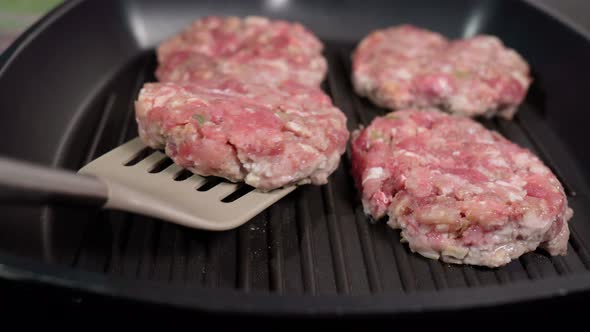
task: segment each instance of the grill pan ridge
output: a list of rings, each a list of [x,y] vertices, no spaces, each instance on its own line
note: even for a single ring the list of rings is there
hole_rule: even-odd
[[[420,257],[399,242],[399,234],[383,223],[371,224],[365,216],[349,171],[349,151],[326,186],[303,186],[238,229],[219,233],[193,230],[146,217],[119,212],[86,210],[65,205],[38,207],[0,207],[9,222],[0,226],[0,238],[14,237],[18,240],[0,243],[2,249],[0,274],[7,280],[17,279],[153,302],[172,304],[211,311],[277,314],[393,313],[445,310],[544,299],[590,291],[590,218],[587,161],[580,154],[580,147],[571,143],[583,130],[574,128],[567,138],[561,128],[582,116],[571,110],[559,116],[559,100],[569,94],[548,89],[560,84],[548,80],[560,78],[550,61],[559,58],[539,55],[537,45],[523,45],[525,56],[530,58],[536,80],[514,121],[498,119],[480,120],[487,128],[496,130],[517,144],[532,150],[553,170],[562,183],[574,212],[567,257],[550,257],[539,249],[497,269],[450,265]],[[27,102],[7,98],[18,71],[26,65],[43,69],[41,77],[52,77],[69,69],[46,69],[30,53],[81,17],[99,7],[98,15],[116,11],[105,32],[118,35],[112,55],[96,65],[105,69],[95,84],[84,82],[70,92],[82,95],[71,112],[69,132],[48,129],[24,142],[23,152],[0,142],[1,153],[75,169],[137,135],[132,103],[143,83],[153,81],[156,61],[152,46],[163,32],[155,32],[171,14],[184,12],[174,24],[176,28],[203,14],[258,14],[300,20],[317,30],[324,43],[330,72],[322,87],[347,116],[350,131],[387,112],[354,94],[350,81],[350,55],[360,36],[381,24],[393,24],[413,18],[455,36],[460,28],[438,22],[435,13],[427,11],[425,17],[417,18],[418,9],[396,2],[368,1],[374,15],[380,6],[399,6],[400,12],[388,23],[386,17],[376,17],[373,26],[359,17],[359,29],[336,31],[309,13],[331,3],[293,2],[284,12],[262,1],[243,2],[227,8],[175,1],[166,4],[171,10],[154,1],[129,1],[122,5],[116,1],[75,1],[61,6],[36,26],[3,56],[0,66],[0,122],[8,135],[25,127]],[[578,41],[574,49],[590,54],[590,42],[526,3],[499,4],[491,1],[463,1],[444,9],[465,20],[478,11],[488,19],[486,28],[518,47],[522,41],[509,28],[492,22],[509,9],[527,16],[534,23],[541,23],[567,35],[564,41]],[[41,134],[52,135],[54,155],[34,156]],[[350,18],[359,2],[344,2],[340,13]],[[67,107],[65,91],[53,96],[42,96],[41,101],[56,101]],[[578,76],[590,72],[589,64],[577,65]],[[11,107],[24,113],[13,118],[5,111]],[[418,1],[417,7],[437,6],[435,1]],[[32,89],[21,79],[12,88]],[[563,101],[564,107],[575,106],[576,101]],[[22,243],[40,242],[27,250]],[[70,56],[85,54],[70,48]],[[155,27],[145,30],[152,17]],[[61,112],[48,106],[45,112]],[[186,8],[194,6],[189,18]],[[100,47],[108,48],[106,38]],[[67,84],[55,88],[68,89]]]

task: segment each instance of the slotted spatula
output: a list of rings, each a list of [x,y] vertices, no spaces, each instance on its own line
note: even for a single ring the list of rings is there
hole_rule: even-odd
[[[147,148],[139,138],[135,138],[92,161],[79,170],[78,174],[64,170],[42,167],[19,161],[4,159],[0,160],[0,184],[19,190],[41,192],[91,204],[98,204],[101,208],[126,211],[154,217],[193,228],[217,231],[228,230],[244,224],[256,215],[294,190],[297,186],[290,186],[265,193],[253,190],[232,202],[222,202],[222,199],[238,189],[241,184],[222,182],[207,191],[196,190],[208,180],[195,174],[181,181],[174,179],[183,170],[179,165],[172,164],[160,172],[150,174],[150,171],[167,157],[158,150],[133,165],[127,164]]]

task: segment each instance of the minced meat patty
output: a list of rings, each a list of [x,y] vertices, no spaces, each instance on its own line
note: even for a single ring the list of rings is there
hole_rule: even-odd
[[[177,164],[198,174],[219,176],[235,182],[242,181],[263,191],[293,184],[325,184],[329,175],[337,168],[349,137],[344,114],[332,104],[331,99],[319,89],[307,87],[294,82],[284,82],[276,86],[259,85],[228,79],[219,81],[209,80],[198,83],[148,83],[141,90],[135,105],[140,137],[152,148],[165,150],[166,154]]]
[[[388,214],[390,227],[401,229],[402,238],[409,243],[410,249],[426,257],[452,263],[462,263],[495,267],[503,265],[525,253],[543,247],[552,255],[566,254],[569,234],[568,222],[574,212],[569,207],[562,186],[550,170],[531,152],[512,143],[496,132],[489,130],[470,118],[445,113],[431,109],[404,109],[375,119],[368,127],[352,133],[352,164],[355,181],[362,192],[362,203],[366,213],[376,220]]]
[[[355,90],[359,95],[366,96],[376,104],[382,107],[393,109],[412,107],[438,107],[446,111],[467,116],[490,116],[497,115],[508,119],[512,118],[518,106],[523,100],[532,81],[529,71],[529,66],[519,54],[507,47],[495,36],[483,35],[457,40],[448,40],[441,34],[410,25],[400,25],[374,31],[361,41],[353,54],[353,68],[352,79]]]
[[[319,86],[325,77],[327,70],[327,62],[322,55],[323,45],[317,37],[300,24],[285,21],[253,16],[242,18],[230,16],[226,17],[208,16],[195,21],[178,34],[162,43],[157,49],[158,65],[156,76],[159,81],[194,82],[228,76],[240,81],[266,84],[277,83],[289,80],[310,86]]]

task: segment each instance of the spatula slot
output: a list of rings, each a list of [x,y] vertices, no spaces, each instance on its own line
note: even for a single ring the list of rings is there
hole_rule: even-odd
[[[124,166],[133,166],[140,162],[141,161],[146,158],[154,152],[154,150],[148,147],[146,147],[141,150],[134,155],[130,160],[125,163],[124,162]]]
[[[221,201],[225,203],[230,203],[235,201],[239,199],[255,189],[255,188],[249,185],[245,184],[241,184],[235,191],[224,198]]]
[[[193,173],[185,169],[183,169],[174,176],[174,180],[177,181],[183,181],[187,179],[193,175]]]
[[[207,191],[213,188],[222,182],[223,182],[223,179],[218,177],[207,177],[207,182],[206,182],[197,189],[198,191],[203,192]]]
[[[168,167],[173,164],[173,163],[172,159],[168,158],[165,158],[157,163],[156,165],[149,170],[149,173],[156,174],[154,173],[159,173],[164,170]]]

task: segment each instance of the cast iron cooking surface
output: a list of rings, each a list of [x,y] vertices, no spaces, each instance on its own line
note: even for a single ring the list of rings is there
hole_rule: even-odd
[[[326,186],[303,186],[238,229],[219,233],[193,230],[146,217],[119,212],[92,210],[71,206],[1,206],[0,241],[4,278],[29,280],[124,297],[218,311],[284,313],[388,313],[450,309],[547,298],[590,289],[589,159],[581,146],[587,129],[585,96],[574,92],[589,76],[590,41],[523,2],[467,1],[424,1],[364,1],[360,2],[264,1],[228,3],[132,1],[72,1],[59,8],[34,28],[3,56],[0,69],[0,129],[7,138],[0,142],[0,153],[51,165],[75,169],[137,135],[132,103],[144,82],[154,81],[156,43],[199,16],[213,14],[258,14],[301,21],[323,39],[330,72],[323,87],[347,116],[350,131],[386,112],[354,94],[350,81],[350,55],[358,40],[374,28],[408,22],[438,30],[450,37],[486,32],[496,34],[526,57],[532,65],[535,81],[515,120],[480,120],[483,124],[536,153],[553,169],[563,184],[574,212],[567,257],[550,257],[541,250],[526,255],[499,269],[444,264],[412,253],[399,242],[399,234],[382,223],[370,224],[364,214],[349,171],[350,163],[348,152]]]

